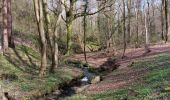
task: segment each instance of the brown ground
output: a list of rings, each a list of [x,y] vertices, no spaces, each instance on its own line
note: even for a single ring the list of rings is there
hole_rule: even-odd
[[[125,54],[126,58],[122,59],[120,59],[120,54],[122,53],[117,53],[117,55],[115,55],[119,58],[117,62],[118,63],[120,64],[120,68],[115,71],[120,73],[118,74],[108,73],[105,77],[104,75],[103,81],[97,84],[90,85],[86,90],[87,93],[91,93],[104,91],[111,90],[126,86],[134,81],[137,81],[141,79],[139,78],[145,74],[143,73],[147,73],[148,72],[146,68],[133,69],[129,67],[126,67],[130,64],[129,63],[136,59],[142,58],[144,59],[148,57],[148,56],[155,55],[163,53],[169,53],[170,51],[170,44],[166,44],[160,45],[160,44],[158,45],[150,46],[151,52],[147,54],[144,54],[144,50],[143,48],[133,49],[128,49]],[[104,52],[98,52],[94,53],[88,53],[87,56],[88,63],[93,66],[98,67],[104,63],[108,58],[113,56],[112,54],[108,55]],[[83,54],[78,54],[80,55],[76,55],[71,59],[77,60],[84,61],[84,57]]]

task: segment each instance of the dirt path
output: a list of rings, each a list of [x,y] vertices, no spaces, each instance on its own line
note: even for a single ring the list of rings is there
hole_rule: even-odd
[[[144,59],[149,56],[154,55],[160,54],[163,53],[170,53],[170,44],[162,45],[155,45],[150,47],[151,51],[150,53],[146,54],[144,54],[144,50],[143,48],[133,49],[128,49],[126,53],[126,58],[122,59],[120,59],[120,53],[116,55],[119,58],[117,63],[121,64],[120,65],[119,69],[115,71],[119,73],[119,74],[108,73],[108,75],[104,76],[103,81],[97,84],[90,85],[86,90],[87,93],[91,93],[105,91],[111,90],[126,86],[134,81],[140,80],[140,76],[141,77],[148,72],[147,69],[144,68],[134,69],[127,67],[131,61],[135,60],[136,59],[142,58]],[[93,66],[98,67],[104,63],[110,57],[112,57],[112,53],[111,55],[106,55],[106,53],[102,52],[98,52],[100,53],[88,53],[87,55],[88,63]],[[75,55],[72,59],[83,61],[84,61],[84,57],[83,54],[79,54],[81,55]]]

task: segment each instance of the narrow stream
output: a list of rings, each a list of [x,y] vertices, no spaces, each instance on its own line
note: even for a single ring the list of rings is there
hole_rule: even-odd
[[[58,89],[60,90],[56,90],[50,94],[47,95],[47,97],[46,95],[44,99],[47,100],[59,100],[63,99],[67,97],[69,97],[77,93],[77,91],[83,90],[82,91],[84,90],[80,88],[85,87],[89,85],[90,83],[90,78],[95,75],[95,74],[88,71],[88,68],[82,68],[83,72],[83,77],[73,80],[68,84],[64,84]]]

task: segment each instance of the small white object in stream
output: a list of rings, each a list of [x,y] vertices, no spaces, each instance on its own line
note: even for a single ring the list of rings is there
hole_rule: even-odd
[[[81,79],[81,82],[88,82],[88,78],[86,77],[85,77]]]

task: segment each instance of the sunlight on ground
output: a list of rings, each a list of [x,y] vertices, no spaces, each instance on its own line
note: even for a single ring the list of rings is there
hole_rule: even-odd
[[[128,86],[116,89],[111,90],[106,92],[101,92],[93,94],[78,94],[74,96],[65,99],[68,100],[80,100],[81,97],[81,100],[100,100],[104,99],[109,100],[119,100],[129,98],[127,99],[134,100],[138,100],[140,99],[145,100],[149,100],[162,99],[169,95],[168,93],[163,93],[161,92],[163,88],[168,87],[170,83],[170,77],[169,79],[170,71],[170,62],[167,61],[170,61],[170,54],[160,54],[162,55],[153,56],[146,59],[135,61],[135,62],[131,67],[134,71],[138,69],[145,68],[146,70],[146,72],[142,73],[145,75],[142,75],[136,80],[131,83],[128,84]],[[116,74],[113,72],[113,76],[114,75],[119,74],[122,72],[116,72]]]

